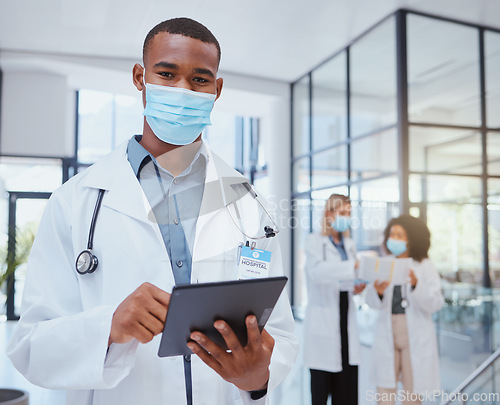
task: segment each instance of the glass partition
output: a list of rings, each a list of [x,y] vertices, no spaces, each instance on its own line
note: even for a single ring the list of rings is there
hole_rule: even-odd
[[[396,123],[396,39],[395,35],[396,31],[395,18],[391,17],[368,33],[350,47],[351,113],[351,137],[366,134]]]
[[[21,191],[36,192],[34,191],[52,192],[62,184],[62,159],[32,158],[11,157],[3,156],[0,159],[0,178],[5,184],[5,189],[11,191]]]
[[[480,110],[479,31],[474,28],[450,22],[417,15],[409,14],[407,18],[408,66],[408,114],[410,122],[419,122],[477,126],[481,125]]]
[[[312,186],[314,189],[326,187],[344,183],[347,181],[347,146],[340,146],[338,147],[329,149],[323,152],[312,155]]]
[[[397,136],[395,128],[368,136],[353,140],[351,146],[351,179],[355,180],[381,176],[386,176],[397,172],[398,162]]]
[[[500,176],[500,132],[489,132],[487,136],[487,157],[488,161],[487,170],[489,176]]]
[[[292,166],[293,186],[293,192],[301,193],[309,191],[311,185],[310,176],[310,166],[309,168],[310,161],[310,157],[305,157],[307,158],[302,158],[295,161]]]
[[[481,135],[478,131],[470,130],[461,130],[445,128],[438,128],[410,126],[410,149],[409,158],[410,170],[414,172],[426,172],[481,175],[482,171],[482,142]]]
[[[492,286],[500,289],[500,178],[495,179],[490,179],[488,183],[488,225],[489,247],[489,267]],[[498,338],[500,343],[500,330]]]
[[[307,299],[307,293],[305,275],[305,262],[306,260],[304,247],[306,238],[310,231],[310,211],[311,203],[309,199],[297,199],[293,200],[292,205],[293,220],[292,225],[294,240],[293,246],[294,274],[294,307],[296,311],[296,316],[302,319]]]
[[[336,144],[343,141],[347,138],[347,96],[346,89],[347,83],[346,78],[346,53],[343,52],[338,55],[315,70],[312,74],[312,149],[316,150]]]
[[[309,89],[310,85],[309,75],[307,75],[293,86],[293,143],[293,156],[300,156],[309,153],[310,147],[310,93]]]
[[[499,308],[498,291],[486,288],[468,285],[449,286],[443,281],[443,294],[445,301],[444,307],[435,316],[440,358],[441,378],[442,391],[447,392],[452,392],[482,363],[489,357],[495,348],[494,337],[499,331]],[[481,376],[464,391],[470,393],[470,400],[474,392],[484,392],[481,387],[485,381]],[[495,403],[478,401],[469,403]],[[446,400],[445,396],[439,399]],[[492,393],[499,391],[493,389]]]
[[[485,59],[486,81],[486,94],[487,126],[491,128],[500,128],[500,75],[497,73],[500,72],[500,33],[497,32],[485,31]]]
[[[427,220],[427,224],[431,233],[431,246],[429,255],[441,274],[451,282],[462,282],[476,284],[482,284],[483,273],[482,218],[483,220],[481,201],[482,188],[481,179],[476,177],[429,175],[421,175],[411,174],[410,179],[410,197],[412,202],[421,204],[424,209],[424,216]]]
[[[397,176],[392,176],[384,178],[352,184],[351,191],[352,210],[351,212],[353,237],[359,250],[373,250],[378,253],[382,238],[383,231],[390,219],[399,215],[398,203],[399,197],[399,188]]]
[[[318,231],[324,200],[335,189],[351,196],[352,204],[352,234],[359,250],[373,250],[378,252],[383,230],[389,219],[404,212],[426,220],[432,236],[430,255],[450,291],[454,289],[486,287],[489,273],[494,287],[500,287],[500,187],[500,44],[500,32],[451,20],[400,9],[357,38],[352,43],[292,85],[294,101],[292,111],[294,155],[291,162],[294,174],[292,198],[310,198],[312,231]],[[484,61],[480,50],[480,44],[484,42]],[[484,78],[485,92],[480,88]]]
[[[133,135],[142,133],[143,121],[143,106],[140,96],[135,97],[91,90],[81,89],[78,93],[78,162],[85,164],[92,164],[108,153],[118,145],[128,139]]]

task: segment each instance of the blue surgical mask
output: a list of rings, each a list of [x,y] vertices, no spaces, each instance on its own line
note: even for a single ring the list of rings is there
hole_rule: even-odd
[[[143,114],[146,118],[147,122],[154,133],[161,141],[175,145],[186,145],[195,141],[206,126],[211,125],[210,116],[215,101],[216,95],[212,94],[193,91],[186,89],[152,84],[144,82],[146,91],[146,106]]]
[[[404,253],[407,249],[407,242],[405,241],[389,238],[386,243],[386,245],[388,249],[393,255],[398,256]]]
[[[340,215],[336,216],[332,224],[332,228],[336,231],[339,232],[343,232],[347,231],[350,227],[351,223],[351,217],[349,216],[338,216]]]

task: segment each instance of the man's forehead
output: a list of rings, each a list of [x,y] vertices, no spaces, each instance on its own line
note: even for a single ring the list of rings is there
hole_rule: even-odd
[[[209,63],[212,58],[218,66],[218,51],[215,44],[204,42],[199,39],[186,36],[179,34],[173,34],[166,32],[160,32],[153,37],[146,50],[145,58],[152,56],[156,59],[159,58],[164,59],[172,56],[172,52],[177,52],[181,55],[185,56],[189,55],[195,57],[199,57]]]

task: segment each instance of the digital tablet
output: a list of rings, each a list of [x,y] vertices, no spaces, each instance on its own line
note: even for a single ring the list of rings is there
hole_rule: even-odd
[[[247,333],[245,319],[248,315],[252,314],[256,316],[261,332],[264,327],[287,281],[287,277],[278,277],[182,285],[174,287],[172,293],[158,354],[161,357],[192,354],[186,343],[191,340],[189,335],[194,331],[201,331],[221,347],[227,348],[225,342],[220,333],[213,325],[215,321],[221,319],[227,322],[233,330],[244,347],[247,341]]]

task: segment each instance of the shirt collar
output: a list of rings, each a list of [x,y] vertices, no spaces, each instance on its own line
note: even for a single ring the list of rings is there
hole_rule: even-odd
[[[340,236],[340,240],[337,244],[334,240],[332,236],[329,236],[330,239],[332,243],[336,246],[343,247],[344,245],[344,241],[343,234],[341,231]]]
[[[139,143],[142,138],[142,135],[134,135],[130,140],[128,144],[127,151],[127,157],[136,177],[140,177],[139,176],[140,171],[145,164],[154,159],[152,155]]]
[[[136,177],[138,178],[142,169],[149,161],[153,161],[155,165],[159,166],[156,161],[156,160],[140,143],[143,135],[135,135],[129,141],[127,149],[127,156]],[[201,156],[204,156],[203,162],[208,161],[208,148],[203,140],[199,149],[190,165],[181,175],[187,175],[192,169],[193,165],[197,164]]]

